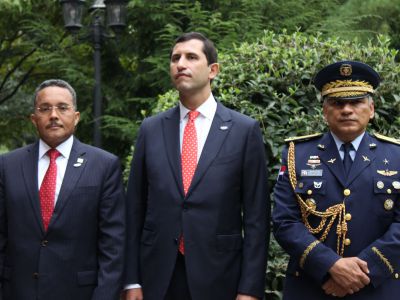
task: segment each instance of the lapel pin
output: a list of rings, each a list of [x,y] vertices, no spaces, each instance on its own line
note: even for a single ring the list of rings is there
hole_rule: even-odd
[[[318,148],[322,150],[326,149],[325,148],[325,145],[321,144],[318,144]]]
[[[76,163],[72,166],[76,167],[80,167],[84,161],[84,159],[80,157],[78,157]]]
[[[228,128],[228,126],[224,125],[219,127],[221,128],[219,129],[223,130],[227,130]]]
[[[376,148],[376,144],[374,143],[370,143],[372,144],[369,144],[370,149],[372,149]]]
[[[333,164],[336,160],[336,158],[331,158],[333,159],[328,160],[328,162]]]
[[[362,155],[364,162],[366,161],[370,161],[370,159],[366,156]]]
[[[389,162],[386,158],[383,160],[383,161],[386,166]]]

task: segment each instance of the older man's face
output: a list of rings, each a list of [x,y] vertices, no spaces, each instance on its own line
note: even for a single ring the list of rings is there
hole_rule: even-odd
[[[363,132],[364,132],[369,122],[374,117],[374,101],[366,97],[361,99],[346,100],[340,99],[330,98],[325,101],[323,107],[323,113],[326,120],[331,131],[344,142],[349,142],[353,140]]]

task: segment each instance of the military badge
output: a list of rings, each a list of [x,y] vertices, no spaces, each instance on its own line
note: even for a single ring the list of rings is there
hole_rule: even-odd
[[[370,159],[366,156],[362,155],[364,161],[370,161]]]
[[[328,162],[333,164],[336,160],[336,158],[331,158],[333,159],[328,160]]]
[[[314,181],[314,188],[316,189],[320,189],[322,186],[322,181],[320,182]]]
[[[388,177],[396,175],[399,172],[397,171],[381,170],[377,170],[377,173],[384,176],[388,176]]]
[[[307,165],[311,167],[313,169],[314,169],[321,164],[321,162],[319,156],[310,156],[310,157],[307,162]]]
[[[343,76],[347,77],[351,75],[352,73],[352,66],[349,64],[342,64],[340,67],[340,75]]]
[[[377,188],[379,189],[383,189],[384,187],[384,183],[382,181],[378,181],[377,184]]]
[[[305,177],[310,177],[314,176],[317,177],[321,177],[323,172],[322,171],[324,170],[320,169],[312,169],[310,170],[301,170],[300,175],[300,176]]]

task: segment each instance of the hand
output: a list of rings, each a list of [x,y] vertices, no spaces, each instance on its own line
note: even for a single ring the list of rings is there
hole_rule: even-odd
[[[369,284],[370,280],[367,274],[369,273],[368,267],[366,262],[356,257],[349,257],[345,258],[342,258],[336,261],[334,265],[330,268],[329,272],[333,280],[340,286],[345,289],[346,293],[351,294],[358,291],[364,287]]]
[[[322,287],[325,292],[327,295],[331,295],[337,297],[343,297],[347,295],[346,290],[337,283],[331,278],[330,279],[326,281]]]
[[[254,297],[248,295],[238,294],[236,298],[236,300],[258,300],[258,298]]]
[[[124,300],[143,300],[143,293],[141,288],[132,288],[134,289],[130,289],[123,292],[122,295],[121,299]]]

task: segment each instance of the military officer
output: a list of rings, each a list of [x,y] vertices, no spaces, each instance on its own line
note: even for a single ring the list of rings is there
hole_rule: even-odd
[[[399,299],[400,291],[399,273],[400,267],[400,141],[377,134],[371,134],[366,131],[368,123],[374,116],[374,93],[380,82],[380,78],[376,71],[364,63],[353,61],[342,61],[326,66],[316,75],[314,84],[321,93],[323,104],[323,114],[329,128],[327,133],[289,139],[282,155],[282,165],[274,191],[275,205],[273,213],[274,233],[277,240],[290,256],[284,288],[284,299],[289,300],[316,299],[320,300],[344,297],[343,299],[386,300]]]

